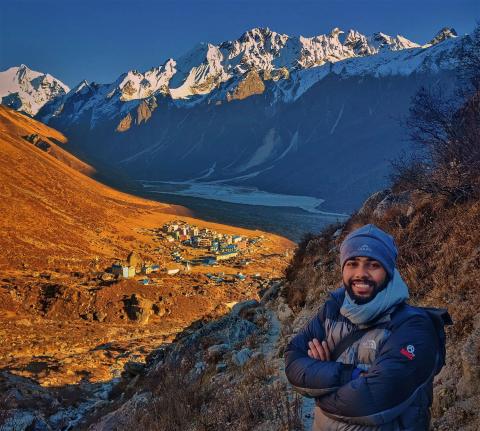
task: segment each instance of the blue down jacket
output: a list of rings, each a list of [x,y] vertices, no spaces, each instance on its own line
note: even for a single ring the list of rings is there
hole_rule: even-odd
[[[362,328],[352,323],[339,312],[346,294],[343,287],[332,293],[330,298],[308,324],[290,341],[285,354],[286,366],[285,370],[287,378],[298,392],[316,399],[315,418],[313,427],[314,431],[396,431],[400,430],[423,431],[429,429],[430,415],[429,409],[432,401],[433,377],[443,364],[440,341],[431,319],[425,311],[402,302],[371,324],[371,329],[344,351],[336,361],[320,361],[307,357],[308,342],[314,338],[327,341],[330,352],[347,335]],[[352,379],[353,369],[365,370],[368,374]]]

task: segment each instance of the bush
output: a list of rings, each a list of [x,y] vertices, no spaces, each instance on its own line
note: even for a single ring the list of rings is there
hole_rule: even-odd
[[[438,88],[421,88],[414,97],[406,124],[410,132],[410,137],[416,151],[413,156],[401,158],[393,162],[392,182],[395,191],[416,190],[432,195],[445,198],[449,203],[456,203],[479,197],[480,171],[480,56],[476,50],[480,45],[480,26],[471,35],[469,45],[464,46],[460,80],[462,86],[457,95],[461,104],[454,103]]]

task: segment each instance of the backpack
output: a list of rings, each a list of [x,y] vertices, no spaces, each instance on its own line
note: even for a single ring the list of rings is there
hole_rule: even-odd
[[[454,324],[451,317],[446,309],[441,308],[425,307],[416,307],[424,313],[429,316],[433,324],[438,338],[440,357],[438,361],[436,366],[435,375],[439,373],[445,364],[446,354],[446,341],[445,326]]]

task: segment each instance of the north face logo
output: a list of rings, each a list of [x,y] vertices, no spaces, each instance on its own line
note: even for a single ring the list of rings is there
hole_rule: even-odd
[[[375,340],[371,339],[372,340],[367,340],[361,343],[362,346],[368,349],[371,349],[376,350],[377,347],[376,344]]]
[[[400,353],[404,356],[408,358],[409,360],[413,360],[415,357],[415,349],[413,345],[409,345],[405,348],[404,346],[400,351]]]
[[[361,246],[357,249],[359,251],[370,252],[373,250],[366,244],[365,244]]]

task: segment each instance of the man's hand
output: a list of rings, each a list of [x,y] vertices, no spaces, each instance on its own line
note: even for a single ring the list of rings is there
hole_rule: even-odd
[[[318,339],[314,338],[313,340],[308,342],[309,349],[308,350],[308,355],[310,358],[322,361],[330,361],[330,352],[326,341],[322,341],[321,344]]]

